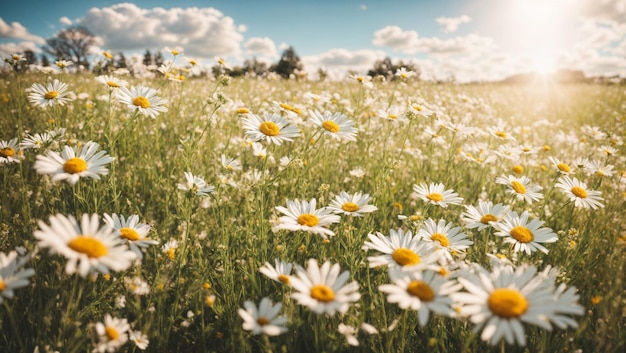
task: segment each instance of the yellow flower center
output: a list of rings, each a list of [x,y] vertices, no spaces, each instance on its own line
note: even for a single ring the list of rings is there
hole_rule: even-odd
[[[572,170],[571,169],[568,164],[562,163],[558,163],[557,166],[558,169],[563,172],[568,173]]]
[[[175,255],[176,248],[171,248],[167,250],[166,254],[172,261],[173,259],[174,261]]]
[[[495,131],[495,135],[501,138],[507,138],[507,136],[506,132],[501,131],[497,131],[496,133]]]
[[[524,170],[523,166],[519,165],[516,165],[512,167],[512,171],[516,174],[521,174],[525,171]]]
[[[44,98],[48,100],[50,100],[56,98],[58,96],[58,92],[56,91],[51,91],[46,93],[45,92]]]
[[[515,226],[515,227],[511,229],[510,234],[513,238],[522,243],[528,243],[534,240],[534,234],[527,227],[521,226]]]
[[[85,254],[90,258],[98,258],[107,255],[108,251],[107,247],[99,240],[90,236],[80,235],[73,239],[68,242],[68,247],[77,252]]]
[[[108,326],[105,328],[106,335],[111,341],[115,340],[119,337],[119,333],[114,327]]]
[[[270,322],[267,318],[263,317],[259,317],[256,321],[257,321],[257,325],[258,323],[261,327],[262,326],[269,324]]]
[[[426,198],[434,202],[440,202],[444,199],[442,195],[437,193],[433,193],[426,195]]]
[[[115,88],[119,88],[120,86],[119,84],[113,81],[107,81],[106,84],[110,87]]]
[[[73,174],[79,173],[84,171],[87,169],[87,165],[86,161],[81,158],[76,157],[68,159],[65,163],[64,162],[63,169],[66,173]]]
[[[171,50],[171,54],[175,56],[179,55],[179,51],[177,50]]]
[[[280,134],[280,127],[276,124],[273,122],[267,121],[260,124],[259,129],[262,133],[268,136],[275,136]]]
[[[340,128],[338,124],[333,121],[327,120],[322,123],[322,127],[326,130],[332,133],[336,133],[340,131]]]
[[[408,285],[406,291],[412,295],[418,297],[422,301],[429,302],[433,300],[435,296],[435,294],[431,287],[426,283],[422,281],[411,281]]]
[[[6,285],[4,281],[0,279],[0,292],[4,291],[6,287]]]
[[[319,301],[327,303],[333,301],[335,298],[335,294],[333,290],[329,287],[325,285],[316,285],[311,288],[310,292],[310,296],[315,299]]]
[[[151,106],[150,102],[147,98],[142,96],[137,96],[139,97],[134,98],[132,102],[134,106],[140,107],[145,109],[150,107]]]
[[[140,237],[138,233],[134,229],[125,227],[120,229],[120,237],[131,241],[135,241],[140,239]]]
[[[317,216],[313,215],[314,214],[304,213],[306,214],[302,214],[297,218],[297,222],[301,225],[312,227],[318,224],[319,224],[319,220]]]
[[[481,217],[480,222],[484,224],[489,224],[489,222],[497,221],[498,220],[497,217],[491,214],[486,214]]]
[[[282,274],[277,277],[277,278],[279,281],[285,284],[289,284],[290,283],[290,279],[289,276]]]
[[[411,250],[406,248],[397,248],[391,255],[394,261],[401,266],[410,266],[418,264],[421,262],[420,256]]]
[[[576,196],[579,198],[587,198],[588,196],[588,194],[586,190],[579,186],[575,186],[571,188],[571,192]]]
[[[283,109],[287,110],[292,111],[294,110],[293,106],[290,105],[286,103],[280,103],[279,106]]]
[[[418,111],[422,111],[422,107],[418,105],[414,105],[413,108],[414,110]]]
[[[347,212],[354,212],[359,210],[360,208],[356,203],[352,202],[346,202],[341,206],[342,210],[343,210]]]
[[[440,233],[435,233],[431,235],[431,240],[439,242],[441,246],[445,247],[449,246],[449,240],[444,234]]]
[[[517,181],[513,181],[512,180],[511,185],[514,191],[520,194],[524,194],[526,193],[526,189],[524,185],[521,183]]]
[[[109,59],[109,60],[113,58],[112,54],[108,52],[104,51],[106,52],[103,52],[103,56],[105,56],[105,58]]]
[[[236,113],[241,114],[247,114],[251,112],[246,108],[238,108],[236,111]]]
[[[522,315],[528,310],[528,301],[518,290],[499,288],[493,291],[489,296],[487,303],[490,310],[496,315],[507,319],[520,317]]]
[[[397,115],[391,114],[389,114],[388,117],[390,119],[396,119],[397,117]]]
[[[15,151],[13,148],[9,147],[5,147],[5,148],[0,149],[0,157],[5,157],[3,158],[11,157],[15,155]]]

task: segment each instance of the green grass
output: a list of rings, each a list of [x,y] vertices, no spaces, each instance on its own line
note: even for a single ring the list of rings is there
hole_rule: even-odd
[[[4,74],[0,87],[0,140],[6,141],[58,127],[67,128],[65,136],[75,143],[93,140],[116,159],[109,167],[110,174],[100,180],[82,179],[74,186],[64,182],[55,183],[33,170],[37,150],[25,150],[22,162],[0,164],[3,191],[0,200],[0,251],[7,253],[19,246],[36,253],[26,266],[36,271],[27,287],[16,289],[14,299],[5,299],[0,310],[0,350],[10,352],[46,351],[91,352],[97,340],[94,324],[103,320],[105,313],[126,320],[149,337],[148,352],[350,352],[489,352],[619,352],[626,348],[624,280],[625,155],[626,105],[624,87],[592,84],[519,86],[434,84],[422,82],[376,84],[368,90],[353,82],[266,81],[247,78],[232,80],[228,86],[205,79],[176,82],[154,79],[142,82],[168,100],[168,112],[151,119],[131,112],[109,99],[107,90],[87,74],[58,76],[74,93],[88,96],[62,107],[38,108],[29,104],[25,90],[33,83],[45,83],[46,76]],[[577,329],[547,331],[526,324],[527,347],[491,345],[481,341],[468,320],[433,315],[425,327],[418,326],[416,313],[387,302],[378,286],[389,282],[386,269],[368,267],[367,257],[374,253],[360,250],[368,234],[402,227],[416,232],[425,218],[444,219],[460,227],[464,206],[435,207],[411,196],[413,184],[441,182],[464,198],[463,205],[477,205],[480,195],[520,213],[526,209],[559,234],[559,241],[546,245],[550,252],[514,255],[494,232],[465,230],[474,243],[458,261],[489,266],[488,254],[504,254],[516,262],[560,268],[559,282],[577,288],[585,315],[572,317],[579,323]],[[148,249],[141,264],[111,275],[84,278],[65,274],[65,258],[38,247],[32,232],[56,213],[79,217],[84,213],[134,215],[152,226],[150,237],[161,243]],[[290,298],[291,289],[263,276],[257,268],[277,258],[303,266],[309,258],[340,264],[360,286],[361,299],[344,315],[317,315]],[[301,109],[304,122],[310,110],[341,112],[358,123],[357,142],[338,143],[318,134],[313,126],[301,123],[302,137],[279,146],[269,144],[267,159],[254,156],[244,137],[237,108],[244,107],[255,113],[278,110],[275,101]],[[341,191],[369,193],[378,210],[361,218],[345,218],[330,228],[338,235],[325,242],[320,236],[299,232],[272,232],[270,220],[278,215],[273,208],[285,205],[286,199],[315,199],[324,207]],[[575,168],[576,175],[592,189],[602,191],[604,208],[597,210],[574,208],[554,186],[557,175],[548,159],[551,155],[572,165],[575,158],[584,157],[614,166],[614,176],[590,176]],[[257,303],[265,296],[283,304],[283,314],[288,317],[288,333],[267,339],[244,331],[237,311],[247,299]],[[461,137],[451,130],[434,126],[434,118],[417,117],[404,124],[375,117],[375,111],[393,106],[405,111],[409,101],[421,100],[438,109],[441,118],[476,128],[474,135]],[[533,184],[541,185],[545,200],[531,204],[515,201],[495,179],[512,173],[513,165],[521,165]],[[462,158],[477,144],[487,152],[529,145],[538,150],[513,161],[499,156],[487,164]],[[206,199],[191,197],[176,187],[186,171],[201,176],[217,189]],[[337,330],[339,322],[357,327],[365,321],[380,330],[376,335],[359,334],[360,347],[351,347]],[[150,285],[149,295],[133,295],[125,288],[124,279],[139,276]],[[514,141],[502,142],[486,132],[501,120]],[[241,160],[243,171],[224,171],[219,162],[221,154]],[[162,252],[161,246],[173,238],[180,244],[172,259]],[[596,126],[608,136],[598,140],[586,135],[584,126]],[[244,176],[254,170],[268,173],[265,181],[253,182]],[[333,97],[324,105],[307,98],[306,92]],[[428,126],[446,141],[442,146],[423,133]],[[605,156],[596,149],[614,142],[617,154]],[[286,155],[297,160],[282,170],[278,160]],[[220,174],[234,179],[237,188],[219,182]],[[359,168],[366,172],[362,178],[350,176],[350,171]],[[217,297],[212,308],[204,302],[209,294]],[[125,307],[115,307],[118,296],[126,298]],[[138,351],[130,341],[120,351]],[[398,215],[420,215],[412,220],[399,220]],[[398,318],[396,330],[385,331]],[[142,81],[129,79],[132,86]]]

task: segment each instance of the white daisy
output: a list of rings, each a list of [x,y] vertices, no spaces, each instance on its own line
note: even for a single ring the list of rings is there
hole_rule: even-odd
[[[353,74],[349,76],[350,79],[354,79],[355,80],[360,84],[368,88],[373,88],[372,77],[368,75],[363,75]]]
[[[56,79],[52,82],[48,82],[45,86],[41,84],[35,83],[31,86],[28,98],[33,105],[45,108],[56,105],[66,105],[64,104],[73,100],[67,96],[73,93],[67,91],[68,87],[67,84],[63,83]]]
[[[562,162],[562,161],[555,157],[549,157],[549,159],[553,166],[555,170],[561,174],[565,175],[574,173],[573,172],[571,166],[566,163]]]
[[[220,158],[220,161],[223,168],[229,171],[240,171],[242,168],[240,161],[238,159],[226,157],[226,156],[222,154]]]
[[[277,336],[288,331],[284,325],[288,322],[286,316],[278,316],[282,306],[281,302],[273,305],[269,298],[264,297],[259,304],[258,308],[252,301],[245,301],[244,305],[245,309],[238,309],[238,313],[244,321],[243,324],[243,330],[250,331],[253,335],[264,334],[270,336]]]
[[[130,267],[136,256],[124,243],[122,239],[113,232],[111,227],[107,225],[100,227],[98,214],[89,215],[83,214],[79,223],[72,215],[68,217],[58,214],[49,218],[50,226],[38,220],[39,230],[34,231],[34,237],[39,240],[38,247],[43,248],[49,248],[51,253],[57,253],[64,256],[68,261],[66,265],[66,273],[70,275],[77,272],[80,276],[85,277],[90,273],[94,272],[109,273],[109,270],[122,271]]]
[[[293,139],[300,136],[300,132],[297,126],[289,125],[285,118],[277,114],[264,113],[262,117],[254,114],[247,114],[242,120],[244,129],[247,136],[254,141],[262,141],[279,145],[286,141],[293,141]]]
[[[308,259],[306,272],[302,267],[297,267],[297,276],[291,277],[291,283],[292,287],[296,292],[291,296],[298,301],[300,305],[306,306],[318,315],[323,313],[332,315],[337,312],[344,313],[348,311],[351,302],[357,301],[360,297],[358,290],[360,285],[355,281],[346,284],[350,276],[349,271],[345,271],[340,274],[340,268],[339,264],[331,265],[331,262],[325,262],[320,268],[316,259]]]
[[[20,163],[21,159],[20,158],[20,151],[19,147],[17,143],[17,138],[14,138],[8,141],[0,141],[0,164],[8,163]]]
[[[54,151],[49,151],[45,155],[37,155],[34,167],[39,174],[47,174],[52,176],[52,181],[66,180],[73,185],[82,177],[99,180],[101,175],[107,175],[110,171],[104,166],[110,163],[116,158],[108,156],[106,151],[98,151],[99,145],[93,141],[89,141],[84,145],[80,147],[76,147],[65,146],[60,154]]]
[[[21,149],[36,149],[45,148],[49,146],[54,140],[55,136],[51,132],[47,131],[43,133],[30,134],[25,137],[20,144]],[[0,150],[0,157],[2,153]]]
[[[436,249],[442,250],[446,260],[451,261],[453,260],[452,254],[455,252],[462,252],[474,243],[470,240],[469,240],[466,234],[462,232],[460,227],[453,227],[453,223],[446,223],[446,221],[442,219],[436,223],[434,220],[429,218],[424,223],[417,235],[426,241],[432,242]]]
[[[337,194],[328,207],[332,211],[337,214],[344,214],[350,216],[362,216],[366,213],[370,213],[379,209],[376,206],[367,204],[373,199],[367,194],[362,194],[359,192],[351,195],[343,191],[338,196]]]
[[[430,270],[424,271],[413,271],[409,272],[401,271],[390,271],[390,278],[393,284],[385,284],[378,287],[381,292],[387,293],[387,301],[390,303],[397,303],[400,308],[414,310],[418,312],[419,325],[424,326],[427,324],[431,311],[435,313],[451,317],[454,311],[451,307],[453,303],[450,295],[458,291],[462,287],[454,282],[450,281]]]
[[[95,327],[99,340],[92,352],[96,353],[115,352],[128,341],[128,331],[130,330],[130,326],[126,319],[113,318],[110,314],[106,314],[103,322],[98,322]]]
[[[148,116],[154,119],[159,113],[168,111],[167,107],[164,106],[168,101],[157,96],[158,90],[140,85],[129,89],[125,87],[120,87],[116,91],[116,95],[120,103],[127,105],[131,111],[137,111],[145,116]]]
[[[478,208],[472,205],[465,205],[466,211],[461,214],[461,220],[466,223],[465,227],[469,229],[478,228],[479,231],[489,227],[494,222],[501,221],[508,211],[508,208],[499,203],[495,205],[490,201],[479,200]]]
[[[572,202],[573,200],[576,207],[597,209],[605,206],[600,202],[604,200],[601,196],[601,191],[589,190],[584,182],[580,181],[575,177],[572,179],[568,176],[561,176],[555,186],[555,187],[559,188]]]
[[[530,185],[530,179],[525,176],[517,177],[510,175],[507,177],[500,177],[496,178],[496,183],[506,185],[507,187],[506,193],[514,195],[518,200],[522,200],[530,204],[535,201],[543,199],[543,195],[537,191],[542,190],[542,187],[538,185]]]
[[[530,255],[533,251],[538,250],[547,254],[548,250],[539,243],[552,243],[559,239],[557,236],[550,228],[540,228],[544,222],[537,219],[533,219],[529,221],[529,215],[526,210],[520,215],[513,211],[505,216],[503,221],[491,224],[497,230],[494,235],[505,237],[503,242],[513,244],[513,251],[518,252],[523,251]]]
[[[613,165],[605,165],[602,161],[596,160],[586,161],[586,163],[584,166],[584,170],[587,175],[593,175],[602,177],[605,176],[609,177],[614,174]]]
[[[409,103],[409,113],[410,113],[417,116],[428,117],[432,115],[433,111],[429,109],[423,104],[418,103],[414,102],[410,102],[412,103]]]
[[[503,339],[509,344],[526,345],[526,339],[522,323],[532,324],[547,330],[552,330],[551,321],[557,322],[566,314],[582,314],[582,307],[570,301],[570,293],[554,287],[555,276],[548,276],[545,271],[537,275],[537,271],[534,265],[524,265],[514,270],[511,266],[494,263],[494,271],[490,273],[480,266],[475,264],[476,272],[468,272],[457,279],[467,291],[453,294],[453,299],[460,304],[459,313],[464,316],[469,316],[470,321],[475,324],[474,333],[482,330],[481,339],[495,346]],[[577,327],[575,321],[572,326]]]
[[[274,232],[285,229],[285,230],[296,231],[300,230],[320,235],[325,239],[329,236],[333,236],[336,234],[326,227],[331,224],[340,222],[340,216],[332,214],[330,209],[324,207],[316,210],[316,199],[312,199],[309,203],[305,200],[301,201],[297,199],[293,201],[287,199],[286,203],[287,207],[278,206],[274,208],[284,215],[278,218],[278,222],[271,228]]]
[[[353,120],[348,119],[348,117],[341,113],[331,113],[327,111],[322,114],[316,111],[311,113],[311,120],[313,124],[323,129],[325,135],[328,135],[337,140],[356,141],[356,136],[358,129],[354,127],[355,123]]]
[[[394,75],[394,76],[399,78],[405,80],[417,74],[413,71],[409,70],[406,69],[406,67],[402,67],[398,69],[397,69]]]
[[[3,304],[4,298],[9,299],[14,298],[14,290],[20,288],[30,285],[29,278],[35,274],[35,270],[31,268],[22,268],[30,258],[30,256],[18,257],[17,251],[11,251],[7,254],[0,252],[0,304]]]
[[[126,87],[129,83],[126,81],[113,76],[105,75],[100,75],[95,78],[96,81],[102,84],[111,90],[117,89],[121,87]]]
[[[145,350],[148,346],[149,344],[149,340],[147,335],[141,331],[129,330],[128,333],[130,340],[134,342],[136,347],[141,350]]]
[[[458,197],[457,193],[452,189],[446,190],[442,183],[435,184],[431,182],[429,186],[424,183],[420,183],[420,185],[414,185],[413,189],[419,198],[426,202],[446,208],[449,204],[452,205],[460,205],[464,198]]]
[[[180,190],[187,191],[192,195],[199,196],[207,196],[215,190],[214,186],[207,185],[203,178],[198,176],[194,176],[191,172],[184,172],[186,182],[177,184],[177,188]]]
[[[407,116],[406,118],[406,113],[402,112],[398,107],[393,106],[387,109],[380,109],[376,111],[377,116],[383,119],[388,120],[405,122],[408,121]]]
[[[126,240],[131,250],[137,255],[138,259],[142,259],[143,257],[142,248],[146,248],[151,245],[155,245],[159,243],[158,241],[146,238],[151,228],[148,224],[143,223],[139,223],[139,217],[136,215],[132,215],[127,219],[123,216],[119,216],[116,214],[109,215],[105,213],[103,216],[104,218],[104,222],[112,227],[120,237]]]
[[[272,266],[269,262],[265,262],[263,266],[259,268],[259,272],[260,272],[269,278],[277,282],[282,283],[289,285],[290,283],[290,278],[293,264],[284,262],[284,261],[279,259],[275,259],[275,266]]]
[[[370,241],[366,241],[361,249],[366,250],[375,250],[384,254],[382,255],[368,257],[369,267],[388,266],[391,268],[396,267],[407,269],[424,268],[434,264],[439,258],[439,254],[435,251],[432,243],[424,241],[418,236],[413,236],[411,231],[405,231],[401,229],[390,229],[390,236],[388,237],[379,232],[375,234],[367,234]]]

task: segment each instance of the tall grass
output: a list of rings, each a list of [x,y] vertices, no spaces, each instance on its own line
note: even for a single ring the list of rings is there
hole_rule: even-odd
[[[158,78],[141,81],[129,78],[131,85],[140,83],[157,89],[168,101],[168,111],[152,120],[121,107],[90,74],[55,76],[79,96],[70,105],[40,109],[29,104],[25,88],[50,79],[42,74],[3,74],[0,108],[0,141],[60,127],[67,129],[62,144],[81,144],[93,140],[116,159],[101,180],[82,179],[75,185],[53,182],[33,169],[38,150],[24,150],[22,162],[0,164],[2,195],[0,199],[0,250],[6,253],[18,247],[33,256],[26,266],[35,269],[30,285],[16,290],[13,299],[5,299],[0,310],[0,352],[58,351],[63,352],[91,352],[97,340],[94,327],[106,314],[125,319],[148,336],[150,352],[349,352],[478,352],[487,351],[528,352],[617,352],[626,349],[624,279],[624,214],[626,195],[624,147],[626,104],[624,87],[592,84],[558,85],[547,83],[528,86],[430,84],[425,82],[377,82],[370,90],[354,82],[319,82],[252,79],[216,80],[201,79],[173,82]],[[491,231],[464,230],[474,242],[465,254],[457,254],[459,264],[477,263],[489,267],[489,254],[508,257],[514,264],[532,263],[540,269],[550,265],[561,269],[558,281],[577,288],[585,314],[573,317],[579,324],[577,329],[547,331],[526,325],[527,346],[501,345],[493,347],[482,341],[467,319],[433,315],[425,327],[419,326],[416,313],[389,303],[377,286],[390,282],[385,268],[368,268],[368,252],[361,249],[369,234],[401,228],[417,232],[424,219],[444,219],[461,227],[462,205],[445,208],[425,204],[411,193],[414,183],[442,183],[462,196],[464,205],[476,205],[481,198],[504,204],[519,213],[528,210],[559,235],[558,242],[546,245],[550,253],[516,254]],[[38,247],[32,232],[57,213],[79,217],[84,213],[134,215],[152,227],[149,237],[161,244],[147,248],[142,261],[126,271],[84,278],[65,273],[65,258]],[[257,269],[277,258],[303,266],[309,258],[337,263],[360,285],[361,299],[345,314],[319,315],[293,301],[289,287],[266,278]],[[379,210],[361,217],[345,217],[331,228],[337,235],[327,240],[304,232],[270,231],[278,215],[275,206],[284,206],[287,199],[314,199],[324,207],[341,191],[369,193]],[[235,110],[244,107],[253,113],[278,112],[299,123],[303,136],[279,146],[268,144],[265,159],[254,155],[241,126],[241,115]],[[288,319],[288,333],[275,337],[255,336],[244,330],[237,311],[247,299],[257,304],[264,296],[283,304],[282,312]],[[567,162],[591,189],[602,191],[604,208],[597,210],[576,208],[554,187],[558,174],[549,160],[550,155]],[[342,112],[359,124],[357,142],[335,142],[307,123],[308,111]],[[543,187],[544,200],[529,204],[513,199],[495,177],[512,174],[516,165],[523,166],[523,174]],[[414,101],[423,101],[437,113],[430,117],[413,116],[406,124],[376,117],[377,110],[396,107],[405,112]],[[199,198],[176,188],[186,171],[198,175],[216,188],[209,198]],[[573,165],[578,157],[614,165],[613,176],[590,175]],[[359,347],[351,347],[338,329],[340,323],[358,327],[365,322],[377,328],[378,334],[358,333]],[[124,281],[137,276],[149,284],[149,294],[133,295]],[[476,129],[470,136],[436,124],[436,117]],[[239,159],[243,170],[225,170],[220,163],[221,155]],[[502,142],[487,131],[498,124],[516,139]],[[534,153],[521,153],[518,159],[507,159],[506,152],[527,145]],[[164,253],[161,246],[172,239],[179,243],[175,252]],[[287,103],[303,113],[281,111],[276,103]],[[619,152],[608,156],[597,149],[610,144]],[[600,140],[589,134],[591,125],[605,134]],[[120,351],[139,351],[130,341]],[[279,160],[289,156],[292,162],[282,167]],[[361,168],[363,177],[349,173]],[[437,134],[423,133],[428,126]],[[255,170],[262,178],[249,177]]]

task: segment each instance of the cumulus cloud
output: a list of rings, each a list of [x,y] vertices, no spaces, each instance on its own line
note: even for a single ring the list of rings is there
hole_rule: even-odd
[[[175,8],[167,9],[161,8],[143,9],[134,4],[128,3],[120,3],[110,7],[90,9],[85,17],[80,18],[77,22],[89,28],[93,33],[97,33],[102,40],[102,46],[114,51],[152,49],[160,48],[164,46],[184,48],[186,54],[196,57],[203,58],[218,56],[240,56],[240,46],[243,40],[242,30],[241,26],[237,26],[232,18],[213,8]]]
[[[41,49],[37,45],[35,42],[29,41],[23,41],[18,43],[0,43],[0,57],[4,58],[9,57],[14,53],[23,53],[27,50],[33,51],[35,53],[40,53]]]
[[[9,25],[0,17],[0,38],[6,38],[24,40],[33,42],[37,44],[44,44],[45,40],[38,36],[31,34],[23,25],[18,22],[13,22]]]
[[[246,54],[255,56],[270,57],[276,57],[278,56],[276,44],[270,38],[266,37],[253,37],[246,41],[244,47],[246,50]]]
[[[315,72],[319,69],[323,69],[328,73],[329,77],[339,79],[343,78],[348,70],[362,72],[372,68],[375,62],[383,59],[387,54],[381,50],[361,50],[351,51],[340,48],[336,48],[314,56],[308,56],[302,57],[302,61],[306,70],[310,72]]]
[[[604,20],[608,20],[620,23],[626,22],[626,1],[622,0],[582,0],[580,4],[581,8],[581,13],[584,17]]]
[[[442,31],[446,33],[450,33],[455,32],[458,28],[460,24],[468,23],[472,20],[468,15],[463,15],[458,17],[440,17],[436,19],[436,22],[443,26]]]
[[[424,38],[420,37],[417,32],[410,30],[404,30],[397,26],[387,26],[375,32],[372,43],[378,46],[391,48],[393,51],[408,54],[423,53],[439,55],[447,55],[470,54],[475,55],[493,50],[496,46],[491,38],[480,36],[474,34],[448,39],[441,39],[436,37]]]
[[[59,22],[65,25],[72,25],[72,20],[65,16],[64,16],[59,19]]]

